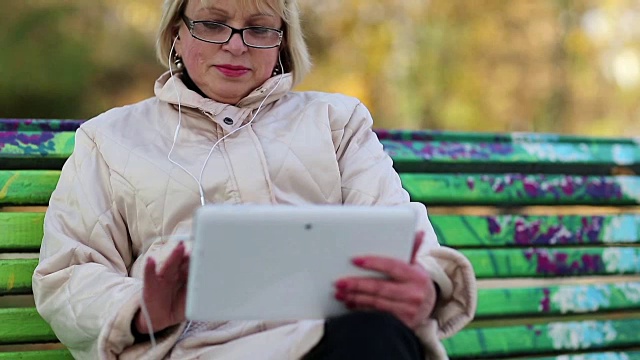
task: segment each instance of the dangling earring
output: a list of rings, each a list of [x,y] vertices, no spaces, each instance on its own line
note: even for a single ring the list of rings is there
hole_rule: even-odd
[[[272,76],[276,76],[280,74],[282,74],[283,70],[280,64],[276,64],[273,71]]]
[[[182,59],[180,56],[176,55],[174,62],[175,67],[178,71],[182,71],[184,67],[184,65]]]

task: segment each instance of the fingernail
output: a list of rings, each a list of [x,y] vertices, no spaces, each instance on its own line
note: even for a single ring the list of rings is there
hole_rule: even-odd
[[[336,288],[340,290],[346,290],[348,288],[348,284],[344,281],[338,281],[335,285]]]
[[[364,266],[365,264],[365,260],[360,258],[356,258],[351,262],[357,266]]]
[[[344,301],[346,298],[346,294],[342,292],[339,292],[335,294],[335,298],[340,301]]]

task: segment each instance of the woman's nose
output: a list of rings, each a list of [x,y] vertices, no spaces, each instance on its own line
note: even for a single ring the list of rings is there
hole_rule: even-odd
[[[237,34],[237,33],[232,35],[228,42],[223,45],[224,49],[225,48],[229,51],[235,54],[240,54],[246,51],[247,47],[244,43],[240,34]]]

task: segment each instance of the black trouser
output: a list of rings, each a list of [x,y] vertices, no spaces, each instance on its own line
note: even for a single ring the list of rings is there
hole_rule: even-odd
[[[355,312],[327,320],[325,326],[325,333],[320,342],[302,359],[304,360],[373,359],[424,360],[425,356],[423,346],[413,331],[390,313],[373,312]]]

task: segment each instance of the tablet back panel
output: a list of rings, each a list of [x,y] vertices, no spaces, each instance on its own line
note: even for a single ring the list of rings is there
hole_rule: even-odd
[[[344,313],[347,309],[334,298],[334,282],[341,277],[357,275],[380,276],[354,268],[350,259],[359,255],[383,255],[408,261],[412,249],[416,221],[414,212],[407,208],[399,207],[312,206],[306,207],[241,205],[237,206],[211,206],[200,208],[195,217],[195,242],[191,258],[186,311],[188,319],[197,321],[318,319]]]

